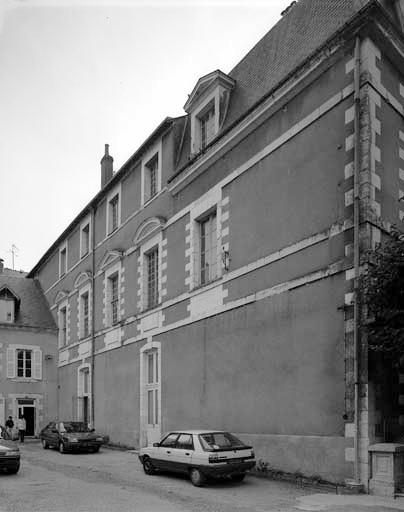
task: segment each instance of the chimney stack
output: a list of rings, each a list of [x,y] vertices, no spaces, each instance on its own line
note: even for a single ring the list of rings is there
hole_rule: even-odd
[[[2,274],[4,269],[4,261],[1,257],[0,259],[0,274]]]
[[[101,160],[101,188],[103,188],[108,181],[112,178],[113,174],[113,159],[109,154],[109,144],[105,144],[105,153],[102,159]]]

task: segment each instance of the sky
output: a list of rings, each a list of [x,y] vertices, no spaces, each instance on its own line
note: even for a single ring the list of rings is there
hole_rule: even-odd
[[[6,267],[13,268],[12,247],[15,246],[14,269],[29,271],[75,217],[100,189],[100,165],[105,143],[109,143],[115,172],[121,167],[166,116],[176,117],[184,114],[183,106],[199,77],[218,69],[228,73],[279,19],[291,0],[19,0],[0,0],[0,255]]]

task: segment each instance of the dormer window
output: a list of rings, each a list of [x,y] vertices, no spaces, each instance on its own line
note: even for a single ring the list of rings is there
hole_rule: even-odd
[[[200,139],[200,144],[201,150],[205,148],[213,138],[215,134],[215,107],[213,102],[211,102],[206,110],[200,114],[199,114],[197,118],[199,123]]]
[[[220,131],[224,121],[230,96],[230,92],[236,83],[232,78],[218,70],[201,78],[198,82],[190,95],[188,100],[184,107],[185,111],[190,114],[191,128],[191,153],[196,154],[208,146]]]
[[[17,295],[10,289],[5,285],[0,291],[0,323],[14,323],[16,318],[17,309],[19,304],[19,299]]]

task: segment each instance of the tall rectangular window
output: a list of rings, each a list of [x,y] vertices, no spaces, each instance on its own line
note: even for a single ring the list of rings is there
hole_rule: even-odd
[[[158,165],[159,167],[158,153],[146,163],[145,168],[145,177],[144,175],[145,183],[145,199],[146,201],[150,199],[156,195],[158,191]]]
[[[59,277],[61,277],[66,274],[67,268],[67,248],[65,247],[59,251]]]
[[[81,229],[81,257],[83,257],[89,253],[90,239],[90,226],[91,225],[87,224]]]
[[[200,244],[199,243],[200,251],[199,256],[200,270],[200,284],[203,285],[213,280],[217,277],[217,231],[216,212],[214,212],[200,221],[199,220]]]
[[[32,374],[32,350],[17,350],[17,377],[31,378]]]
[[[203,114],[198,116],[200,128],[200,139],[201,149],[205,148],[213,138],[215,130],[215,110],[213,106]]]
[[[155,248],[146,254],[147,268],[147,307],[152,308],[158,305],[159,300],[158,291],[158,248]]]
[[[59,309],[59,346],[62,347],[66,345],[67,339],[67,312],[66,307]]]
[[[117,273],[108,278],[109,282],[110,308],[110,317],[112,325],[116,324],[119,320],[119,292],[118,277],[118,273]]]
[[[117,229],[119,224],[119,196],[117,193],[109,202],[109,233],[111,233]]]
[[[81,337],[84,338],[88,337],[89,333],[89,293],[87,292],[80,296],[81,305],[80,315],[81,313]]]

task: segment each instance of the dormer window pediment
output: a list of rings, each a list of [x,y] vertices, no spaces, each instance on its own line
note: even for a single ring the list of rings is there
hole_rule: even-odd
[[[235,81],[230,77],[218,70],[199,79],[184,107],[185,111],[190,115],[191,123],[191,153],[196,154],[205,148],[217,135],[222,127],[227,110],[231,91],[235,85]]]

